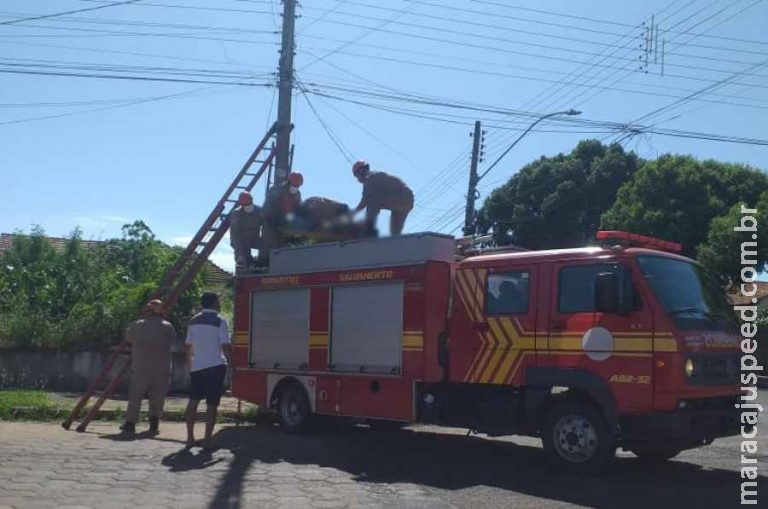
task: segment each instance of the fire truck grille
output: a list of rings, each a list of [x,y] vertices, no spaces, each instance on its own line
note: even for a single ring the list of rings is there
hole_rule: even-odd
[[[739,363],[740,359],[738,354],[728,354],[726,355],[704,355],[693,358],[696,368],[691,381],[698,385],[730,385],[739,383]]]

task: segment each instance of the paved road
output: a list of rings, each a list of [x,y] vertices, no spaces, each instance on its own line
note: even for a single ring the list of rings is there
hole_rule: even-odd
[[[216,508],[220,507],[361,508],[395,507],[426,508],[460,507],[465,508],[643,507],[716,508],[736,507],[739,502],[739,441],[735,439],[716,441],[712,446],[683,453],[677,460],[654,468],[644,467],[630,453],[620,453],[614,466],[601,476],[582,476],[548,473],[537,441],[532,439],[494,440],[460,434],[459,430],[411,429],[386,434],[361,427],[330,428],[305,436],[287,436],[269,425],[221,428],[217,436],[221,449],[209,454],[182,448],[183,424],[164,423],[159,436],[152,438],[140,435],[133,441],[120,440],[114,425],[96,424],[85,434],[70,433],[53,424],[0,423],[0,508],[133,507]],[[761,467],[765,469],[768,450],[768,423],[763,419],[760,435]],[[764,470],[759,482],[764,505],[768,486]]]

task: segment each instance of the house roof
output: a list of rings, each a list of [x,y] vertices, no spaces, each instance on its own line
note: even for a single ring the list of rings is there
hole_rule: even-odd
[[[768,297],[768,282],[756,281],[755,284],[757,288],[755,296],[744,296],[737,288],[735,293],[729,293],[729,299],[733,305],[753,305],[752,298],[757,299],[757,303],[766,297]],[[747,284],[746,288],[748,291],[753,288]]]
[[[204,268],[206,272],[206,283],[213,284],[225,283],[232,279],[232,274],[210,261],[206,261]],[[0,233],[0,253],[11,248],[15,234]],[[46,238],[55,249],[63,249],[68,239],[64,238],[46,236]],[[87,250],[105,244],[106,241],[82,240],[82,244]]]

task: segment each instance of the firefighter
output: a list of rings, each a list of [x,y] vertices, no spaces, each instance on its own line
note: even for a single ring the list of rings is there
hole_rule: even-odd
[[[301,217],[310,231],[316,231],[333,226],[341,220],[349,215],[350,210],[348,205],[328,198],[320,197],[310,197],[303,201],[296,214]]]
[[[174,327],[163,318],[164,308],[163,302],[159,300],[150,300],[143,309],[145,317],[136,321],[127,328],[126,337],[132,348],[131,362],[132,374],[125,422],[120,429],[127,433],[133,433],[138,420],[141,403],[146,394],[149,400],[149,432],[157,433],[170,383],[171,348],[177,337]]]
[[[291,172],[282,184],[273,186],[268,192],[262,211],[263,218],[261,243],[257,263],[262,266],[268,263],[270,250],[280,245],[280,229],[285,227],[294,217],[301,203],[301,195],[299,189],[303,183],[303,176],[297,172]]]
[[[251,253],[251,249],[258,249],[260,245],[262,220],[262,213],[261,209],[253,204],[253,198],[249,192],[243,191],[239,196],[237,202],[239,206],[231,215],[230,220],[230,237],[231,245],[234,250],[236,265],[241,266],[251,265],[255,262]]]
[[[353,168],[353,174],[363,186],[362,200],[352,212],[353,215],[366,208],[366,221],[370,231],[374,231],[379,213],[382,209],[390,211],[390,235],[401,235],[407,217],[414,205],[414,196],[410,188],[398,177],[379,171],[371,171],[369,165],[366,161],[361,160],[354,163]]]

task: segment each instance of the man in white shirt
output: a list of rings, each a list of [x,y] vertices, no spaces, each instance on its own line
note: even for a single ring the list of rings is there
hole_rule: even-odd
[[[191,319],[186,336],[187,356],[191,382],[189,400],[186,416],[187,432],[187,446],[195,446],[194,429],[195,418],[200,400],[205,398],[207,407],[205,431],[204,448],[212,448],[212,434],[216,419],[218,406],[222,396],[227,364],[231,367],[233,377],[236,371],[231,356],[231,344],[227,321],[220,313],[220,305],[218,295],[211,292],[205,292],[201,298],[202,311]]]

